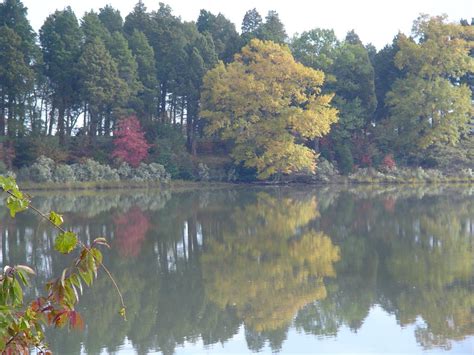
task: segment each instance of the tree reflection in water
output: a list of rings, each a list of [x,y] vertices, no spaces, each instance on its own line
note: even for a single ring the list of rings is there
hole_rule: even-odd
[[[149,229],[150,224],[148,218],[138,206],[132,206],[127,212],[118,214],[114,216],[113,221],[115,228],[115,245],[122,256],[127,257],[135,257],[139,254],[147,232]]]
[[[53,348],[59,353],[84,351],[88,353],[117,352],[127,337],[139,354],[157,350],[170,355],[182,344],[201,341],[205,345],[224,343],[238,333],[243,326],[248,349],[258,351],[267,346],[276,351],[282,348],[290,328],[318,336],[336,336],[344,325],[356,332],[362,327],[372,307],[377,304],[395,317],[400,325],[412,324],[418,319],[414,337],[423,348],[449,348],[453,342],[474,335],[473,317],[474,201],[465,190],[446,191],[422,190],[369,190],[345,191],[280,188],[185,192],[171,195],[164,193],[136,192],[132,194],[100,193],[96,196],[63,195],[37,198],[35,202],[44,209],[64,209],[66,222],[85,240],[98,235],[106,236],[115,247],[106,254],[107,262],[122,288],[128,307],[129,322],[120,322],[114,311],[114,296],[106,279],[99,278],[93,290],[86,292],[80,307],[87,324],[85,332],[69,334],[53,331],[48,334]],[[2,215],[1,231],[2,263],[27,263],[37,268],[36,286],[65,265],[50,252],[54,235],[32,215],[23,214],[13,221]]]

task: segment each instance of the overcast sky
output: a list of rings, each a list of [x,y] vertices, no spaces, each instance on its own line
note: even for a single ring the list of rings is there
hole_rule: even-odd
[[[394,35],[399,31],[409,34],[413,20],[421,13],[433,15],[447,14],[452,21],[457,21],[462,18],[471,19],[474,15],[474,0],[333,0],[167,0],[143,0],[149,11],[157,9],[161,1],[171,6],[174,14],[186,21],[195,21],[199,14],[200,9],[205,9],[214,13],[222,13],[234,23],[239,33],[242,19],[246,11],[255,7],[264,18],[268,10],[277,10],[289,36],[317,27],[334,29],[338,37],[343,38],[349,30],[355,29],[364,43],[372,43],[379,49],[393,40]],[[29,10],[29,18],[34,29],[38,31],[47,16],[57,9],[62,9],[69,5],[75,12],[77,17],[81,17],[84,12],[92,9],[97,10],[108,4],[119,10],[124,18],[132,9],[138,0],[22,0]]]

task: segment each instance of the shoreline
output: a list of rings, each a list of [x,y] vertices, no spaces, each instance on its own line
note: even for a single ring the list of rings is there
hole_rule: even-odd
[[[123,181],[113,182],[85,182],[63,183],[49,183],[17,182],[23,191],[90,191],[113,190],[124,190],[128,189],[132,190],[155,189],[176,191],[215,188],[221,188],[232,187],[234,188],[256,186],[313,186],[322,187],[335,186],[339,187],[344,186],[350,187],[359,186],[379,186],[383,187],[392,186],[408,186],[406,187],[429,185],[435,186],[439,185],[452,186],[474,186],[474,178],[470,179],[462,178],[449,178],[437,180],[414,180],[402,181],[364,180],[357,181],[351,180],[346,177],[339,177],[328,182],[320,181],[309,182],[299,181],[279,181],[275,182],[269,181],[241,182],[218,182],[206,181],[172,180],[169,184],[159,183]]]

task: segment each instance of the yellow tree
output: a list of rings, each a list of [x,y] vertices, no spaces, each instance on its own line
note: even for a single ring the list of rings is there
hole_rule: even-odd
[[[324,73],[304,66],[296,62],[288,48],[271,42],[254,39],[235,56],[235,61],[227,65],[221,63],[205,75],[201,100],[202,104],[201,116],[208,121],[206,134],[218,134],[221,138],[233,140],[234,147],[231,155],[236,162],[243,162],[246,167],[256,168],[260,179],[264,179],[276,174],[286,174],[297,171],[314,171],[316,152],[305,145],[306,141],[325,135],[329,132],[331,124],[337,121],[337,110],[329,106],[333,95],[321,95],[321,87],[324,81]]]
[[[474,70],[474,60],[470,55],[470,51],[474,49],[474,41],[470,40],[474,31],[471,26],[463,26],[453,23],[447,23],[445,16],[433,17],[423,15],[414,22],[413,31],[413,37],[399,36],[397,43],[400,49],[395,58],[395,65],[406,73],[404,77],[395,81],[390,92],[386,95],[386,103],[390,113],[390,120],[384,130],[388,132],[392,147],[398,152],[409,153],[435,145],[456,145],[462,136],[468,133],[470,120],[473,113],[470,88],[458,80],[466,75],[471,75]]]

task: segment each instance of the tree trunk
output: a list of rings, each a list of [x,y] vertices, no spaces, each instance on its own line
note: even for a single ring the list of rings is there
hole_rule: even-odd
[[[49,119],[48,135],[52,135],[53,126],[54,124],[55,108],[53,104],[51,105],[51,109],[49,113],[50,121]]]
[[[162,123],[165,123],[166,117],[166,101],[167,91],[167,87],[165,83],[163,83],[161,87],[160,107],[160,116]]]
[[[13,110],[14,105],[14,101],[11,97],[11,95],[9,95],[8,104],[8,113],[7,130],[8,136],[12,137],[15,135],[15,131],[14,126],[15,124],[14,119],[15,121],[14,112],[14,108]]]
[[[58,109],[58,128],[57,133],[59,137],[59,139],[60,145],[64,144],[65,138],[64,140],[65,131],[65,127],[64,123],[65,119],[65,106],[64,101],[61,101],[61,102]]]
[[[4,136],[5,134],[5,116],[6,112],[5,107],[5,96],[6,95],[2,94],[1,103],[0,101],[1,106],[0,111],[0,136]]]

